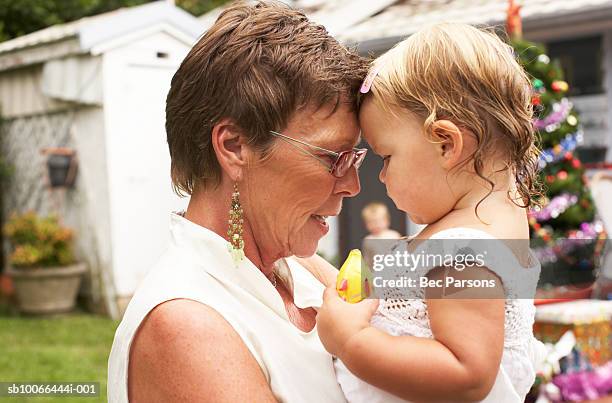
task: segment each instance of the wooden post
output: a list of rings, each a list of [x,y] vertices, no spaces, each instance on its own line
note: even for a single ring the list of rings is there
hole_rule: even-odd
[[[4,233],[3,229],[4,225],[4,205],[3,203],[5,191],[7,185],[5,175],[5,162],[2,154],[0,151],[0,276],[4,271],[5,264],[4,249]],[[2,150],[3,119],[0,113],[0,150]]]
[[[511,39],[515,40],[518,39],[522,39],[522,22],[520,12],[521,5],[515,2],[515,0],[509,0],[509,6],[507,14],[507,32]]]

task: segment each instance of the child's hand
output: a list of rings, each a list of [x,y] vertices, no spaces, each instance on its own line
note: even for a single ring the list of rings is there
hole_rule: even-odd
[[[329,287],[325,289],[323,296],[323,305],[319,310],[316,318],[319,337],[327,351],[331,354],[341,358],[343,349],[350,338],[363,329],[369,327],[369,323],[372,316],[375,312],[379,303],[379,299],[365,299],[358,303],[348,303],[341,299],[334,287]]]
[[[309,271],[315,278],[325,286],[328,287],[335,285],[338,272],[338,269],[332,265],[320,256],[316,254],[308,258],[299,258],[295,256],[291,257],[292,259],[296,261]]]

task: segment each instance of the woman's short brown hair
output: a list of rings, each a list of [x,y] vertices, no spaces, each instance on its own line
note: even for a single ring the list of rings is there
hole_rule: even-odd
[[[301,108],[312,105],[319,107],[330,104],[336,108],[343,103],[356,110],[358,89],[367,71],[367,61],[338,43],[322,26],[309,21],[303,13],[278,2],[261,1],[254,4],[240,2],[226,9],[190,51],[173,77],[166,104],[166,128],[171,160],[171,176],[177,194],[191,194],[196,183],[206,186],[217,186],[221,178],[221,170],[212,146],[211,133],[213,127],[221,118],[229,118],[241,129],[251,145],[262,151],[271,143],[270,130],[283,130],[293,113]]]

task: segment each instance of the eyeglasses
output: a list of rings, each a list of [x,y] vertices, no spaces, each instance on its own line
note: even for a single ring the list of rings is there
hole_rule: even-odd
[[[279,137],[300,150],[316,159],[325,166],[334,177],[339,178],[345,176],[351,167],[359,168],[365,158],[368,149],[363,149],[355,148],[351,150],[336,152],[301,141],[274,131],[270,131],[270,134]],[[319,157],[308,151],[292,143],[292,141],[323,152],[334,158],[333,162],[331,165]]]

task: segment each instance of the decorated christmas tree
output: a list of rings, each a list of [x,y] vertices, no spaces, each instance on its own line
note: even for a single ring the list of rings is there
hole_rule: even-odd
[[[543,264],[556,263],[561,257],[570,265],[587,271],[594,268],[597,251],[593,243],[586,249],[584,239],[593,240],[602,237],[603,227],[595,218],[595,209],[586,180],[584,169],[581,162],[573,152],[582,141],[583,135],[578,115],[568,97],[569,85],[564,81],[563,70],[558,62],[549,58],[546,54],[544,46],[522,40],[519,10],[511,0],[508,18],[508,31],[517,55],[532,80],[533,94],[532,100],[535,112],[534,127],[539,133],[541,153],[539,161],[540,177],[544,192],[542,207],[530,211],[531,238],[546,246],[540,249],[539,257]]]
[[[541,154],[539,162],[541,179],[544,184],[546,195],[541,209],[531,213],[531,223],[533,235],[547,240],[551,239],[566,238],[577,231],[588,233],[594,218],[594,207],[585,181],[584,170],[580,161],[573,152],[581,142],[583,135],[578,116],[567,96],[569,86],[563,79],[563,73],[558,63],[549,59],[542,46],[516,39],[514,45],[522,63],[532,78],[533,92],[533,102],[536,118],[533,126],[539,131]]]

